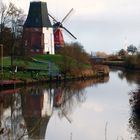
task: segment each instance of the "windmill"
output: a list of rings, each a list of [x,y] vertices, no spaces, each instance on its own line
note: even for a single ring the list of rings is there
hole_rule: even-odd
[[[47,4],[46,2],[38,1],[32,1],[34,2],[30,2],[30,5],[28,15],[23,27],[23,43],[25,50],[25,54],[55,54],[54,47],[54,46],[53,27],[50,21],[48,14]]]
[[[68,29],[63,26],[63,23],[67,18],[73,10],[73,8],[72,8],[61,21],[62,22],[57,21],[53,16],[48,13],[48,14],[52,19],[54,22],[53,26],[54,38],[54,45],[56,50],[59,48],[64,46],[64,38],[62,33],[62,29],[63,29],[75,39],[77,39]]]

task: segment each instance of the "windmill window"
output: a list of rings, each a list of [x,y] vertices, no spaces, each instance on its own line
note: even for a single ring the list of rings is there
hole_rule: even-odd
[[[36,49],[36,52],[39,52],[39,49]]]
[[[25,45],[26,47],[28,43],[26,39],[25,41]]]
[[[35,28],[35,31],[39,31],[39,29],[37,28]]]
[[[39,21],[38,17],[37,19],[36,17],[35,22],[38,23]]]

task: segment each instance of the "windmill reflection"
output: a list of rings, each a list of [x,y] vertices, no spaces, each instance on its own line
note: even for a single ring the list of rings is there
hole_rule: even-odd
[[[74,108],[79,104],[80,104],[86,100],[86,95],[84,91],[85,84],[82,85],[84,86],[79,87],[80,82],[76,82],[76,85],[75,83],[73,84],[61,85],[61,87],[59,87],[54,90],[55,94],[54,99],[54,105],[55,109],[57,109],[59,117],[61,118],[65,117],[68,121],[69,122],[71,123],[73,121],[70,119],[70,115],[72,114]]]
[[[45,134],[47,126],[49,120],[51,115],[52,115],[53,105],[53,92],[50,91],[52,90],[41,88],[29,88],[31,89],[26,89],[25,94],[22,94],[22,106],[23,116],[25,120],[28,133],[28,137],[31,139],[43,139],[45,138]]]
[[[95,79],[94,80],[84,81],[71,82],[52,85],[48,87],[40,86],[36,86],[32,87],[24,88],[15,92],[15,90],[14,89],[13,94],[0,94],[0,117],[1,121],[0,128],[0,139],[24,140],[31,139],[45,139],[46,132],[48,124],[50,119],[53,114],[53,110],[56,109],[60,118],[64,117],[65,118],[71,123],[72,121],[70,117],[70,116],[77,105],[82,103],[86,100],[85,87],[90,86],[98,82],[104,82],[103,80]],[[108,81],[106,77],[105,79],[106,83]]]

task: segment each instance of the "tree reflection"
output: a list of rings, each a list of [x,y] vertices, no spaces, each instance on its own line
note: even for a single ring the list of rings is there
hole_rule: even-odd
[[[130,125],[130,126],[132,129],[135,136],[135,138],[133,139],[138,140],[140,139],[140,87],[139,89],[131,93],[130,103],[131,107],[131,117],[129,121]]]
[[[45,139],[45,136],[47,128],[50,118],[53,114],[53,110],[57,110],[60,118],[64,117],[71,123],[70,115],[72,114],[74,109],[85,101],[86,99],[85,87],[94,85],[94,84],[107,82],[109,78],[104,78],[85,81],[80,81],[61,83],[50,84],[49,86],[36,86],[23,88],[19,90],[15,90],[5,91],[1,92],[0,97],[0,121],[1,119],[0,128],[0,139],[24,140],[31,139]],[[9,92],[10,94],[7,93]]]
[[[126,79],[128,83],[129,81],[130,85],[132,83],[138,83],[139,85],[140,81],[140,72],[136,72],[126,71],[121,71],[118,73],[118,77],[121,79]]]
[[[129,121],[129,125],[131,129],[133,134],[134,134],[134,138],[132,139],[136,140],[140,140],[140,86],[139,88],[140,82],[140,72],[123,71],[122,71],[121,70],[118,74],[119,78],[122,79],[126,79],[130,84],[134,83],[138,85],[138,88],[134,91],[130,93],[130,100],[129,100],[131,108],[131,115]]]
[[[13,140],[17,140],[26,133],[26,129],[24,120],[22,115],[21,106],[21,101],[20,94],[15,93],[13,94],[0,94],[0,120],[1,118],[0,127],[0,139],[5,139],[9,140],[11,139]]]

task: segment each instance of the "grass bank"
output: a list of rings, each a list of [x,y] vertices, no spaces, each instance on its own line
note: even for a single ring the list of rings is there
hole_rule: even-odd
[[[13,79],[27,81],[41,80],[45,80],[50,78],[50,75],[53,76],[60,74],[64,77],[65,74],[68,77],[74,76],[75,78],[76,76],[78,77],[82,76],[82,74],[86,76],[85,72],[86,73],[88,73],[88,76],[91,74],[91,70],[92,66],[88,63],[87,64],[79,62],[78,62],[74,59],[69,57],[65,57],[61,55],[34,55],[36,56],[26,58],[20,57],[18,57],[14,58],[13,65],[13,70],[11,67],[11,61],[10,57],[4,57],[3,60],[3,75],[1,75],[2,79],[5,80]],[[86,72],[83,71],[87,70],[86,71]],[[94,74],[93,72],[92,75]],[[87,71],[88,68],[88,72]]]

